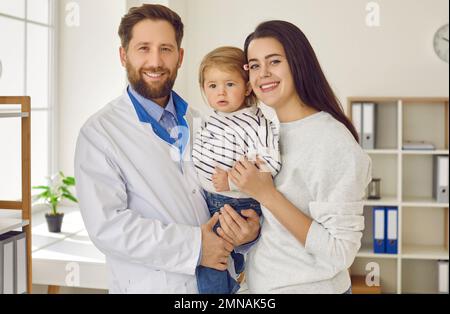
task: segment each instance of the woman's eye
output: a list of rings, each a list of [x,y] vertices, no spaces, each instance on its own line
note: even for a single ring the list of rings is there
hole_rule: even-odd
[[[272,65],[276,65],[282,62],[279,60],[272,60],[271,63]]]
[[[259,68],[259,65],[257,64],[253,64],[249,66],[250,70],[255,70]]]

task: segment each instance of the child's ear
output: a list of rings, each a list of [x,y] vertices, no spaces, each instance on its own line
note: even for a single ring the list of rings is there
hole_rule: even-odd
[[[245,95],[248,96],[252,93],[252,87],[250,83],[251,82],[247,82],[247,86]]]

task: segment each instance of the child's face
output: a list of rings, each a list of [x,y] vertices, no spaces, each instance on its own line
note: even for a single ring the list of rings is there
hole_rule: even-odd
[[[205,95],[210,106],[215,110],[222,112],[229,113],[237,111],[245,106],[245,99],[251,92],[250,84],[246,83],[239,73],[231,71],[225,71],[218,68],[208,68],[205,72],[205,78],[203,88]]]

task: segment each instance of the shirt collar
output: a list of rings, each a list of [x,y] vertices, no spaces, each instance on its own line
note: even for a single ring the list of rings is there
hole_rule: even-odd
[[[130,84],[129,90],[133,96],[137,99],[147,113],[154,119],[159,122],[161,119],[165,110],[169,112],[176,118],[177,116],[177,112],[175,107],[172,93],[170,93],[169,101],[164,109],[159,105],[153,101],[144,97],[134,90],[134,89]]]
[[[258,107],[255,105],[254,105],[250,107],[245,107],[242,109],[232,112],[228,113],[226,112],[222,112],[215,110],[214,109],[214,113],[220,116],[227,117],[229,117],[245,113],[252,115],[255,115],[257,111]]]

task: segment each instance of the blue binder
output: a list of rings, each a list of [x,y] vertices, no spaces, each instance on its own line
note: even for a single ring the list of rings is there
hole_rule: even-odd
[[[386,239],[385,235],[386,212],[384,207],[374,207],[373,210],[373,247],[374,253],[386,253]]]
[[[391,254],[397,254],[398,252],[398,208],[396,207],[390,207],[386,208],[386,253]]]

